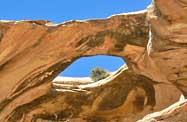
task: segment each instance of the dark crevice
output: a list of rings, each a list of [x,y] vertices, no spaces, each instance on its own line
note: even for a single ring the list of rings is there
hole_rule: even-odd
[[[103,44],[105,35],[107,31],[103,31],[98,33],[94,36],[88,36],[84,38],[77,42],[76,47],[75,45],[76,48],[82,45],[83,44],[87,45],[88,47],[92,47],[101,46],[99,45]]]
[[[4,33],[0,32],[0,43],[3,38],[3,34]]]
[[[38,46],[42,41],[43,38],[47,35],[48,35],[48,33],[49,27],[46,32],[39,38],[37,42],[32,45],[32,48],[34,48]]]

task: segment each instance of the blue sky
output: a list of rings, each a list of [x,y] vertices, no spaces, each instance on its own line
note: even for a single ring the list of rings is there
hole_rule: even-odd
[[[1,5],[0,10],[0,19],[9,19],[13,20],[28,19],[46,19],[57,23],[64,21],[75,19],[99,18],[105,18],[113,14],[122,13],[132,11],[136,11],[145,9],[150,3],[151,0],[0,0]]]
[[[124,60],[123,59],[119,57],[109,56],[100,55],[98,56],[84,57],[77,60],[70,66],[64,71],[59,75],[63,76],[80,77],[89,76],[90,74],[91,69],[95,68],[96,67],[100,67],[105,69],[109,71],[114,71],[116,70],[124,64]]]
[[[0,0],[1,5],[0,10],[0,19],[3,20],[13,20],[42,19],[49,20],[55,23],[59,23],[65,21],[78,19],[79,20],[91,18],[105,18],[113,14],[117,14],[122,13],[137,11],[145,9],[151,2],[151,0]],[[73,64],[62,73],[59,75],[68,76],[81,77],[89,75],[91,68],[98,66],[102,67],[110,71],[114,71],[118,68],[124,63],[122,59],[118,57],[104,56],[96,56],[92,57],[86,58],[81,58],[73,63]]]

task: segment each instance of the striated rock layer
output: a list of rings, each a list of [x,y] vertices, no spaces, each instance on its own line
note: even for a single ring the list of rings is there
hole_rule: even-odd
[[[187,118],[187,99],[186,101],[183,97],[182,100],[180,97],[180,100],[176,103],[161,111],[150,114],[146,116],[141,120],[137,121],[140,122],[186,122]]]
[[[0,21],[0,122],[42,122],[59,121],[106,122],[134,122],[151,112],[159,111],[169,106],[177,101],[182,93],[186,98],[187,94],[187,50],[186,45],[187,41],[187,2],[184,0],[154,0],[147,10],[133,13],[114,15],[106,19],[79,21],[74,21],[58,24],[54,24],[44,20],[28,21]],[[85,79],[71,79],[71,82],[64,79],[59,81],[53,80],[57,75],[78,58],[86,56],[98,55],[100,54],[118,56],[122,57],[127,62],[122,67],[105,79],[95,82]],[[162,114],[168,116],[161,119],[162,120],[170,121],[172,114],[167,114],[168,110]],[[184,117],[186,109],[178,109],[174,107],[175,113],[181,113]],[[153,115],[153,121],[157,121]],[[147,121],[147,118],[140,121]],[[174,110],[172,106],[168,108]]]

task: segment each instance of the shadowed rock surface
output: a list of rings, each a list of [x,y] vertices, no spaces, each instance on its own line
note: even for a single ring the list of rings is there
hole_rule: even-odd
[[[147,114],[159,111],[178,101],[181,93],[186,97],[187,95],[187,18],[187,2],[184,0],[154,0],[147,10],[131,13],[114,15],[106,19],[79,21],[72,21],[59,24],[54,24],[44,20],[26,21],[0,21],[0,122],[51,122],[55,121],[84,122],[134,122],[140,119]],[[59,81],[53,80],[56,76],[78,58],[87,56],[100,55],[100,54],[118,56],[122,57],[127,62],[122,67],[105,79],[95,82],[85,79],[72,79],[68,82],[66,78]],[[186,109],[183,105],[180,110],[175,107],[168,109],[176,110],[179,118],[186,115]],[[173,115],[166,112],[167,117],[162,117],[161,122],[174,121]],[[154,116],[153,120],[149,121],[157,121]],[[187,121],[185,117],[183,120]]]

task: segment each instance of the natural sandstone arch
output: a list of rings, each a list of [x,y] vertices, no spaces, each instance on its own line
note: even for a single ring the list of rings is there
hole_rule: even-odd
[[[187,94],[186,79],[187,66],[186,43],[186,18],[186,2],[181,0],[155,0],[152,6],[148,9],[144,11],[126,14],[115,15],[102,20],[73,21],[60,24],[53,24],[46,21],[1,21],[0,24],[0,113],[0,122],[30,122],[41,118],[47,120],[60,118],[61,119],[66,118],[72,119],[76,117],[89,120],[94,118],[98,121],[116,119],[123,120],[129,117],[132,119],[124,121],[135,121],[146,114],[163,108],[175,102],[178,98],[180,94],[179,90],[185,95]],[[124,66],[112,76],[99,82],[103,85],[95,83],[73,85],[69,84],[63,84],[57,89],[55,83],[51,84],[51,82],[59,72],[63,70],[77,58],[85,56],[97,55],[98,54],[112,55],[124,57],[127,63],[128,69]],[[111,100],[121,98],[117,103]],[[124,116],[128,113],[133,114],[137,114],[137,116],[132,115]],[[147,109],[150,105],[152,109]],[[175,11],[172,10],[175,6]]]

